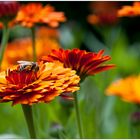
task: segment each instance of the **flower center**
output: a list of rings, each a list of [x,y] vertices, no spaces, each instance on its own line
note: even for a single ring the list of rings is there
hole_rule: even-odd
[[[37,72],[28,70],[19,71],[17,70],[11,70],[13,71],[7,70],[7,74],[6,79],[8,83],[16,85],[20,87],[22,87],[29,84],[33,83],[37,78]]]

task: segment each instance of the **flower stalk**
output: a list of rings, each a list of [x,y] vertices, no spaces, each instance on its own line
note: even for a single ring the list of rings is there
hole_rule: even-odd
[[[36,44],[35,39],[36,41],[35,36],[35,27],[32,27],[31,30],[32,42],[33,56],[33,60],[35,63],[37,59],[36,52]]]
[[[140,137],[140,124],[134,124],[136,125],[132,124],[131,127],[132,127],[131,130],[131,138],[134,139],[139,139]]]
[[[9,36],[9,31],[8,24],[6,21],[3,25],[3,29],[2,38],[0,50],[0,70],[1,68],[2,62],[4,54],[7,44]]]
[[[138,105],[136,105],[136,108],[135,113],[134,111],[131,115],[131,122],[130,120],[131,124],[131,138],[140,138],[140,106]]]
[[[30,136],[31,139],[35,139],[36,137],[35,129],[33,120],[32,107],[28,105],[22,105],[22,107],[25,118],[28,128],[28,129]]]
[[[82,139],[83,138],[83,134],[82,127],[81,118],[79,108],[78,102],[77,93],[75,93],[77,92],[73,93],[74,99],[74,103],[76,116],[77,124],[80,138]]]

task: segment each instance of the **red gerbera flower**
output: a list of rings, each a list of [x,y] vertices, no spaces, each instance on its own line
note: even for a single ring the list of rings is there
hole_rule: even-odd
[[[12,1],[10,2],[11,1],[7,2],[9,1],[6,2],[2,1],[4,2],[0,2],[0,17],[7,16],[12,16],[16,15],[17,12],[19,8],[19,3],[17,2]]]
[[[1,0],[0,5],[0,29],[2,29],[6,23],[7,25],[8,23],[8,27],[13,27],[15,24],[14,18],[16,15],[20,7],[20,4],[18,2],[10,1],[4,1],[2,2]]]
[[[45,62],[51,62],[56,60],[61,62],[65,64],[63,65],[66,67],[73,68],[71,69],[76,70],[78,75],[83,78],[87,76],[88,75],[93,75],[102,71],[104,71],[110,69],[116,65],[111,64],[101,65],[102,63],[111,59],[111,57],[107,55],[103,56],[104,50],[99,51],[98,53],[92,52],[87,52],[84,50],[77,49],[69,50],[60,49],[58,50],[53,50],[51,54],[47,56],[42,57],[42,59],[41,60]]]

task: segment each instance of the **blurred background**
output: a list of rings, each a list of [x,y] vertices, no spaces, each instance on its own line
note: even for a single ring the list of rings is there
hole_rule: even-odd
[[[118,18],[116,15],[117,10],[121,8],[124,5],[132,5],[133,2],[103,2],[79,1],[75,2],[73,1],[47,2],[43,1],[42,4],[49,4],[55,7],[57,11],[63,11],[68,20],[57,28],[50,29],[44,25],[36,27],[37,35],[39,41],[38,48],[45,47],[50,51],[50,49],[60,47],[67,49],[78,48],[93,52],[94,51],[96,52],[104,48],[106,54],[111,55],[112,59],[109,63],[116,64],[116,68],[87,78],[82,84],[78,95],[84,133],[84,138],[132,138],[131,122],[131,115],[135,110],[135,105],[130,103],[124,102],[117,97],[110,97],[105,95],[105,90],[109,84],[117,79],[135,74],[139,74],[140,70],[140,17],[136,17],[132,18],[130,17]],[[41,104],[33,105],[35,117],[36,130],[38,138],[78,138],[78,132],[76,128],[75,114],[73,106],[73,101],[69,101],[58,97],[57,99],[48,104]],[[13,107],[12,108],[11,103],[2,103],[0,109],[0,138],[28,138],[28,133],[26,124],[20,104]],[[24,59],[24,51],[22,51],[26,46],[30,45],[30,30],[20,26],[16,26],[10,29],[10,37],[8,46],[4,58],[5,66],[6,68],[9,60],[16,62],[11,52],[15,52],[15,46],[18,44],[20,50],[19,55],[21,55],[20,59]],[[26,4],[28,2],[19,2],[22,4]],[[42,52],[38,55],[43,55]]]

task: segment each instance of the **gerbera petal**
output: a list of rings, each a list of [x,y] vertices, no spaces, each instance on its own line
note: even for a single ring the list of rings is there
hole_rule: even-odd
[[[109,85],[106,90],[106,94],[110,96],[111,95],[115,95],[121,97],[121,98],[123,101],[132,102],[138,104],[140,103],[140,93],[139,95],[140,89],[139,85],[140,81],[140,76],[128,76],[128,77],[121,79],[118,80]]]
[[[103,56],[104,50],[101,50],[97,53],[91,52],[87,52],[84,50],[80,50],[76,48],[72,50],[65,50],[61,49],[57,50],[53,50],[51,54],[47,56],[42,57],[41,61],[42,60],[44,62],[48,62],[59,61],[63,63],[66,68],[73,68],[71,69],[76,70],[77,74],[81,77],[89,75],[94,75],[96,73],[113,68],[114,66],[115,65],[110,65],[102,66],[102,63],[111,59],[111,57],[107,55]]]
[[[21,104],[26,104],[31,105],[34,103],[45,102],[49,102],[64,92],[74,92],[79,89],[79,85],[80,77],[76,75],[76,71],[72,70],[69,68],[64,68],[62,63],[58,62],[54,63],[48,63],[39,62],[38,64],[39,70],[37,71],[33,71],[29,68],[28,70],[27,68],[22,70],[19,69],[19,66],[9,69],[6,73],[2,72],[0,74],[1,83],[0,84],[0,102],[4,102],[13,101],[12,105]]]
[[[103,71],[108,70],[115,67],[115,65],[111,64],[113,65],[109,64],[111,65],[102,66],[95,68],[97,69],[92,70],[92,69],[87,72],[87,73],[91,74],[95,74]]]
[[[119,10],[118,11],[118,17],[129,17],[140,16],[140,2],[134,2],[132,6],[124,6]]]
[[[15,20],[15,22],[21,24],[23,26],[27,27],[31,27],[35,25],[36,24],[40,23],[44,23],[52,27],[56,27],[58,26],[60,22],[64,22],[66,21],[66,17],[65,17],[63,12],[56,12],[54,8],[55,7],[53,7],[49,5],[44,6],[40,3],[29,3],[25,5],[22,5],[22,6],[19,11]]]
[[[108,59],[104,59],[94,60],[89,63],[88,63],[81,68],[81,73],[89,73],[89,71],[91,71],[95,69],[101,64],[106,61],[110,59],[109,57]]]

